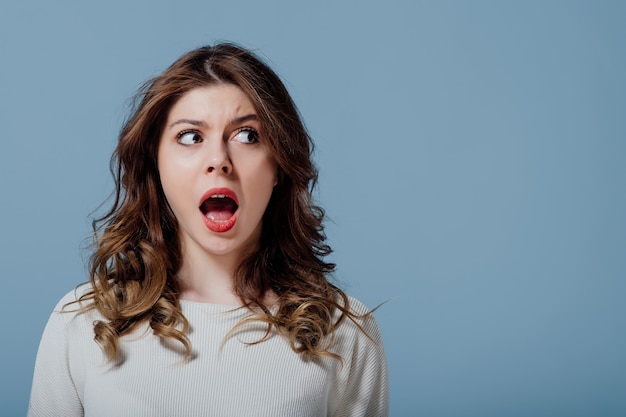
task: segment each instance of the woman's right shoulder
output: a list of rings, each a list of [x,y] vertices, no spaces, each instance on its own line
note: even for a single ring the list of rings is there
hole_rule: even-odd
[[[82,297],[90,292],[92,288],[91,283],[84,283],[79,285],[72,290],[66,293],[57,303],[53,310],[53,315],[57,314],[61,314],[64,316],[73,317],[95,309],[91,308],[91,301],[87,300],[81,300]]]
[[[49,351],[57,349],[49,346],[57,345],[66,347],[72,344],[80,344],[87,340],[92,340],[93,336],[93,322],[103,319],[96,308],[90,308],[91,302],[87,300],[80,301],[81,296],[89,293],[91,285],[82,284],[65,294],[57,303],[50,315],[46,324],[40,344],[40,346],[46,346],[43,351]]]

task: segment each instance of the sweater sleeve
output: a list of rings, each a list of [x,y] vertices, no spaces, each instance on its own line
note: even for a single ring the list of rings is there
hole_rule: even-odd
[[[376,321],[371,313],[359,322],[366,334],[352,325],[354,331],[351,335],[353,343],[352,347],[353,351],[350,357],[350,361],[344,361],[344,371],[347,375],[344,391],[339,398],[340,402],[334,415],[338,417],[386,417],[389,413],[389,398],[387,366],[381,335]]]
[[[67,300],[63,299],[57,306],[50,317],[43,333],[36,360],[28,413],[28,417],[44,417],[83,416],[83,408],[80,400],[70,371],[69,354],[69,327],[74,314],[61,312],[62,307]]]

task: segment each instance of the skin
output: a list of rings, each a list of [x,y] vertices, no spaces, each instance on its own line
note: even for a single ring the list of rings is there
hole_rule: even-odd
[[[259,242],[263,216],[277,181],[277,167],[266,146],[253,104],[241,89],[231,84],[221,84],[193,89],[181,97],[170,110],[159,144],[158,155],[158,168],[165,196],[178,222],[183,261],[177,278],[181,288],[180,299],[229,305],[240,305],[241,301],[233,294],[232,287],[234,270],[244,255],[255,250]],[[208,191],[215,188],[228,188],[236,194],[238,201],[237,219],[233,227],[223,232],[212,231],[207,225],[200,207]]]

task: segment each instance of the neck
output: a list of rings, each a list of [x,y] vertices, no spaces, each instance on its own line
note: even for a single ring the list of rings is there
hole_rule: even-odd
[[[204,252],[196,253],[189,249],[183,251],[183,262],[177,276],[180,292],[180,299],[206,303],[240,306],[242,302],[234,291],[234,273],[242,257],[233,254],[223,255],[215,255]]]

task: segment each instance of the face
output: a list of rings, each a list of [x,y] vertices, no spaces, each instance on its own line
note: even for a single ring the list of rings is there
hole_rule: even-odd
[[[159,144],[158,155],[158,167],[162,186],[168,202],[178,222],[183,257],[233,255],[238,256],[247,251],[253,250],[259,242],[263,216],[277,181],[276,165],[268,150],[253,104],[239,87],[227,83],[193,89],[181,97],[170,110]]]

